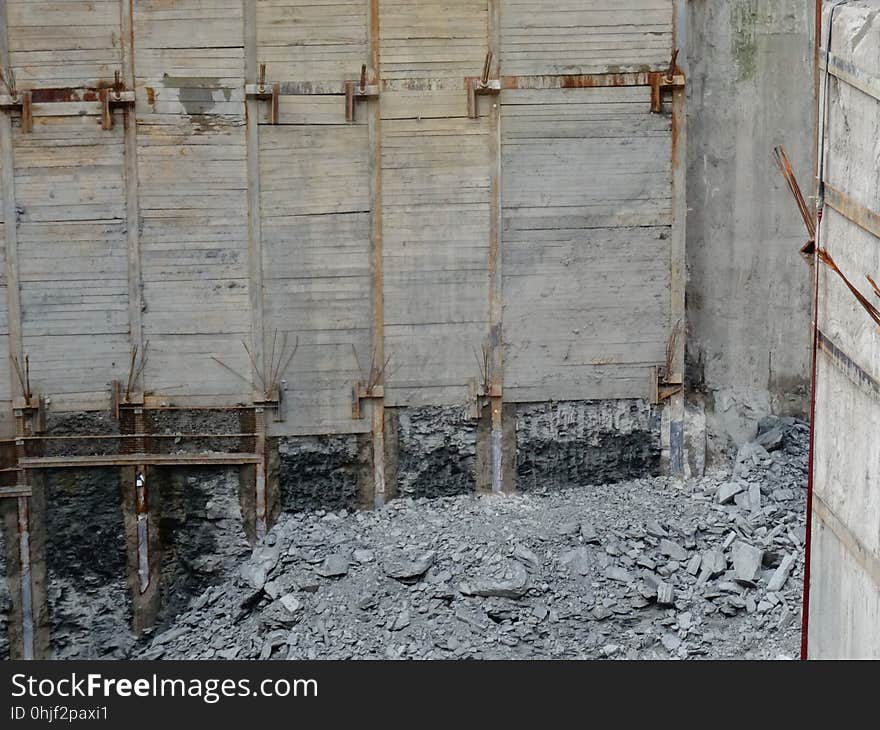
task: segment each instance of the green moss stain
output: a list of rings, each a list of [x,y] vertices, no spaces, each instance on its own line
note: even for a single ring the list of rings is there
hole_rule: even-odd
[[[733,38],[733,56],[738,81],[746,81],[751,79],[755,76],[757,68],[757,34],[758,0],[732,0],[731,5],[731,23]]]

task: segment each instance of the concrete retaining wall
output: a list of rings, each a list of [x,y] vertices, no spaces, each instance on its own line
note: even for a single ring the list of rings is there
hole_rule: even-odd
[[[820,265],[818,370],[816,396],[814,490],[812,508],[812,549],[809,616],[809,657],[814,658],[880,658],[880,408],[880,328],[845,283],[843,276],[877,307],[880,302],[865,277],[880,281],[880,96],[880,0],[859,0],[837,7],[832,20],[832,3],[825,2],[823,45],[827,45],[831,27],[829,74],[820,107],[825,109],[825,205],[819,245],[829,253],[840,274],[828,265]]]

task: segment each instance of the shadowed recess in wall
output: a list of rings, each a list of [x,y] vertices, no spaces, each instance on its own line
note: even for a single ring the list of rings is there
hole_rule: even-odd
[[[416,498],[445,496],[472,493],[476,490],[475,469],[475,458],[477,423],[470,419],[468,409],[455,407],[424,407],[418,408],[399,409],[399,454],[398,475],[400,494]]]
[[[359,438],[353,435],[280,438],[279,443],[281,499],[283,512],[294,512],[317,509],[335,510],[356,508],[359,497]]]
[[[660,410],[642,401],[619,401],[543,404],[520,407],[517,416],[517,466],[518,486],[521,491],[565,488],[572,486],[618,482],[660,474],[661,468]]]
[[[237,470],[230,469],[209,473],[204,470],[176,469],[153,477],[153,482],[159,482],[161,508],[160,533],[162,548],[162,603],[157,621],[159,629],[220,578],[238,558],[249,553],[250,547],[244,531],[239,502]]]
[[[126,545],[121,507],[118,469],[84,470],[59,470],[46,475],[46,503],[48,590],[52,652],[55,659],[120,659],[133,642],[129,632],[130,606],[126,576]]]

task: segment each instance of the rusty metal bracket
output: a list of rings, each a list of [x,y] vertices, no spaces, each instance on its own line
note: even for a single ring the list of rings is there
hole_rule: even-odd
[[[359,81],[344,81],[345,105],[345,114],[346,122],[351,123],[355,122],[356,116],[355,112],[356,106],[356,102],[378,98],[380,94],[380,90],[378,85],[368,85],[366,75],[366,64],[362,65],[361,74]]]
[[[683,383],[679,377],[667,378],[666,373],[666,368],[663,366],[655,366],[652,371],[651,386],[651,403],[654,405],[659,405],[675,395],[681,393],[683,389]]]
[[[28,434],[37,434],[46,432],[46,421],[47,403],[45,398],[38,395],[32,394],[26,397],[16,397],[13,402],[13,410],[15,416],[27,430]]]
[[[677,64],[677,59],[679,54],[679,50],[675,49],[672,54],[669,66],[666,72],[653,72],[649,74],[649,82],[651,90],[651,112],[657,114],[663,113],[663,92],[670,89],[681,88],[685,86],[685,78],[681,72]]]
[[[12,95],[0,95],[0,107],[5,111],[10,112],[17,109],[20,112],[22,133],[30,133],[33,129],[33,93],[29,90]]]
[[[470,416],[472,420],[479,420],[485,408],[490,407],[492,399],[499,399],[503,398],[503,386],[499,383],[493,383],[487,388],[485,384],[481,383],[475,379],[470,379],[468,383]]]
[[[275,125],[279,123],[279,110],[280,82],[266,82],[266,63],[260,63],[259,78],[256,84],[246,84],[245,89],[246,98],[270,101],[269,105],[268,120],[269,124]]]
[[[143,408],[145,403],[145,394],[141,392],[132,392],[126,395],[121,386],[121,381],[117,380],[111,381],[110,396],[110,407],[111,415],[114,420],[119,420],[121,411],[126,408]]]
[[[352,420],[362,420],[365,415],[362,409],[361,402],[365,400],[384,400],[384,386],[378,384],[368,387],[359,382],[353,386],[352,393]]]
[[[284,393],[282,385],[279,383],[273,385],[268,393],[260,392],[255,392],[253,400],[254,406],[258,409],[270,410],[274,412],[274,416],[273,421],[277,423],[284,422],[285,418],[284,407]]]
[[[502,84],[500,79],[489,79],[489,76],[493,55],[490,51],[486,56],[484,64],[482,76],[478,78],[469,77],[465,79],[465,83],[467,91],[467,109],[469,118],[475,119],[479,117],[479,113],[477,96],[498,96],[501,92]]]
[[[112,87],[96,89],[33,89],[19,92],[13,95],[0,95],[0,109],[8,112],[19,110],[21,117],[21,132],[26,133],[33,132],[33,120],[36,113],[41,112],[48,116],[80,116],[95,112],[88,105],[98,102],[97,115],[101,118],[101,129],[108,130],[113,129],[113,113],[116,107],[134,105],[136,97],[135,92],[126,90],[120,81]]]

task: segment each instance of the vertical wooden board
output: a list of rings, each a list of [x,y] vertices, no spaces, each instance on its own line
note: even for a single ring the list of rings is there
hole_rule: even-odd
[[[465,77],[480,76],[488,48],[488,3],[484,0],[455,0],[439,5],[423,0],[391,0],[380,2],[380,61],[384,90],[382,104],[383,257],[385,354],[389,364],[386,376],[387,405],[452,404],[466,401],[469,381],[480,378],[479,354],[488,337],[490,197],[489,123],[485,116],[477,121],[466,117]]]
[[[9,331],[7,293],[8,280],[6,268],[7,264],[6,255],[6,228],[3,203],[4,197],[3,185],[0,185],[0,275],[0,317],[0,412],[5,413],[11,409],[12,389],[10,380],[11,374],[9,363]],[[0,179],[2,179],[2,170],[3,162],[0,158]],[[0,427],[0,434],[6,435],[7,431]]]
[[[94,87],[111,83],[114,79],[114,72],[121,69],[120,0],[71,0],[43,2],[39,0],[7,0],[8,41],[11,62],[19,88],[50,87]]]
[[[668,117],[648,114],[646,88],[574,89],[504,92],[502,99],[502,214],[505,368],[505,399],[519,401],[647,397],[654,365],[663,364],[670,331],[671,127]]]
[[[460,80],[467,76],[480,76],[488,47],[487,36],[488,12],[486,0],[448,0],[438,3],[427,0],[381,0],[379,7],[380,12],[381,76],[383,80],[427,78]]]
[[[150,0],[134,4],[138,136],[139,196],[144,309],[143,324],[148,353],[145,377],[148,389],[179,403],[189,401],[225,405],[252,399],[252,386],[216,362],[215,357],[248,380],[254,380],[243,342],[251,346],[246,155],[244,102],[243,6],[240,0],[163,2]]]
[[[257,0],[257,61],[267,64],[267,76],[270,80],[307,82],[323,92],[341,92],[343,81],[359,78],[361,65],[368,62],[368,48],[365,0]]]
[[[390,405],[460,403],[466,399],[468,380],[480,377],[478,356],[488,337],[488,274],[490,202],[488,119],[472,120],[465,117],[439,118],[429,115],[421,119],[383,119],[382,155],[383,195],[385,338],[388,363],[386,399]],[[431,110],[430,92],[421,98],[413,97],[409,102]]]
[[[611,73],[667,68],[672,54],[674,0],[595,0],[585,3],[580,0],[501,0],[501,62],[505,75],[539,75]]]
[[[366,380],[371,361],[369,148],[366,125],[324,124],[260,126],[260,173],[266,345],[267,358],[282,364],[294,346],[298,347],[288,369],[278,376],[287,381],[286,423],[276,425],[276,432],[295,433],[347,432],[366,425],[352,422],[352,388],[357,381]],[[300,108],[315,106],[303,99]]]
[[[121,377],[128,367],[128,300],[123,167],[124,150],[121,124],[108,131],[101,130],[97,117],[37,117],[32,133],[22,134],[16,120],[14,131],[16,204],[20,211],[18,230],[18,252],[24,353],[29,356],[32,389],[52,398],[53,409],[84,406],[98,407],[109,398],[109,381]]]

